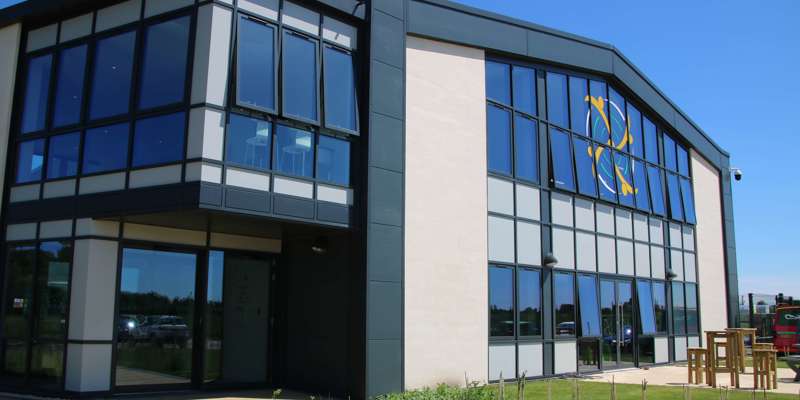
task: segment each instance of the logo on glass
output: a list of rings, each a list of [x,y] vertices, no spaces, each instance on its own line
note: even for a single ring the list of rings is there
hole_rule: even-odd
[[[600,96],[593,96],[587,95],[583,100],[590,103],[586,118],[586,132],[592,132],[592,137],[598,141],[604,143],[618,151],[622,151],[629,145],[633,143],[633,138],[630,133],[630,124],[626,119],[625,113],[616,103]],[[589,157],[593,157],[595,162],[593,169],[601,184],[606,189],[611,193],[618,194],[614,182],[614,175],[619,182],[620,195],[627,196],[636,193],[628,177],[632,176],[631,166],[622,159],[613,158],[610,153],[605,147],[589,145],[586,150]]]

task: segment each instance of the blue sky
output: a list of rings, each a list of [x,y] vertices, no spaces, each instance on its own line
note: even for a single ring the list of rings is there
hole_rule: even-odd
[[[731,164],[744,170],[743,180],[733,184],[740,293],[779,293],[800,296],[800,180],[795,163],[800,162],[800,76],[800,2],[795,0],[747,1],[699,1],[673,0],[666,2],[619,0],[605,1],[601,9],[594,2],[571,0],[549,1],[521,0],[458,0],[458,2],[610,43],[619,49],[718,143],[731,154]]]
[[[740,292],[783,293],[800,296],[800,235],[797,231],[800,226],[800,178],[795,170],[800,146],[800,68],[800,2],[793,0],[775,0],[760,2],[737,0],[712,0],[704,1],[672,0],[668,2],[608,0],[600,7],[594,2],[571,0],[549,1],[521,0],[457,0],[461,3],[519,18],[613,44],[619,49],[716,141],[731,153],[732,165],[743,169],[744,179],[733,184]],[[0,0],[0,8],[19,1]]]

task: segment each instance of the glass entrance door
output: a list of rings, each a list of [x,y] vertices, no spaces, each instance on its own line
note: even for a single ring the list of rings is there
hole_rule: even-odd
[[[627,280],[618,280],[602,279],[601,284],[601,318],[603,341],[602,346],[603,368],[607,369],[633,367],[635,363],[634,348],[634,316],[632,282]]]

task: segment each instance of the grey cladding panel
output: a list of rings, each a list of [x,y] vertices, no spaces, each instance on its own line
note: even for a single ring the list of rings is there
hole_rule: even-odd
[[[369,280],[398,282],[402,281],[402,266],[401,262],[403,253],[402,244],[402,229],[398,227],[376,224],[369,224],[368,231],[368,242],[372,244],[367,248],[367,257],[369,268],[367,272]]]
[[[373,60],[371,63],[372,68],[371,85],[371,102],[372,111],[400,119],[404,119],[404,80],[403,71],[396,67]]]
[[[367,343],[367,392],[367,398],[373,398],[381,394],[401,392],[402,388],[401,379],[398,378],[402,376],[402,352],[401,341],[398,339],[390,340],[368,340]]]
[[[404,25],[403,21],[378,10],[373,16],[374,20],[372,25],[375,32],[372,37],[371,50],[371,58],[400,68],[404,67],[405,38]]]
[[[543,32],[529,30],[527,33],[527,55],[539,59],[551,62],[570,65],[579,65],[585,68],[588,68],[607,73],[611,73],[613,68],[613,62],[612,60],[613,52],[607,49],[589,44],[565,39]]]
[[[269,194],[264,192],[241,190],[231,188],[227,188],[225,192],[225,204],[227,207],[258,212],[269,212],[269,202],[270,204]]]
[[[459,12],[454,12],[445,8],[415,1],[410,1],[409,5],[408,32],[474,46],[488,48],[526,56],[528,52],[526,30],[520,27],[500,23],[484,18]]]
[[[372,0],[374,8],[394,16],[403,20],[404,16],[404,6],[405,0]]]
[[[303,199],[278,195],[274,195],[274,212],[277,214],[295,217],[310,219],[314,217],[314,201]]]
[[[317,202],[317,218],[322,221],[343,224],[349,224],[350,216],[350,207],[342,205],[324,202]]]
[[[404,160],[403,151],[399,151],[403,148],[403,124],[402,120],[375,113],[371,113],[371,127],[370,131],[371,139],[369,142],[369,165],[386,169],[398,172],[403,172]]]
[[[665,120],[671,124],[674,120],[674,108],[647,82],[622,58],[615,53],[613,56],[613,72],[619,80],[633,91],[650,107]]]
[[[368,330],[367,335],[369,339],[401,339],[401,324],[402,302],[401,284],[398,282],[383,282],[369,281],[369,287],[368,302],[369,306],[367,319],[368,323]]]
[[[378,168],[369,167],[369,193],[368,206],[369,222],[373,222],[390,225],[398,226],[402,226],[403,191],[402,193],[403,174]]]

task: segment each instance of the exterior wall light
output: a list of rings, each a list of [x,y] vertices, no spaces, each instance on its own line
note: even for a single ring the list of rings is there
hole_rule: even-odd
[[[328,241],[327,237],[323,236],[318,236],[314,241],[311,246],[312,251],[317,254],[323,254],[327,252],[328,248]]]
[[[677,276],[677,275],[673,270],[672,268],[668,268],[666,272],[666,277],[668,280],[672,280],[676,278]]]
[[[557,265],[558,261],[556,257],[551,253],[547,253],[544,257],[543,260],[543,264],[545,267],[552,268]]]

